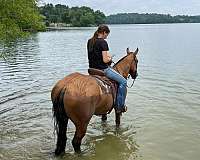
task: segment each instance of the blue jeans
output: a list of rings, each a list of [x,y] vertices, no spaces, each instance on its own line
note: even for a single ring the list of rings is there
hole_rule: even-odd
[[[104,68],[104,72],[107,77],[118,82],[119,86],[118,87],[117,96],[115,106],[116,104],[116,107],[120,108],[124,107],[125,103],[126,93],[127,80],[121,75],[113,69],[109,67],[105,69]]]

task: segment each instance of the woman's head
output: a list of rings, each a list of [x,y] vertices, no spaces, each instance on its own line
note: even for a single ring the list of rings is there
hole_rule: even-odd
[[[97,30],[96,33],[97,31],[98,36],[99,36],[104,39],[106,39],[108,35],[110,32],[110,30],[108,26],[106,25],[100,25]]]
[[[90,50],[94,49],[93,48],[94,43],[95,44],[97,38],[101,38],[106,39],[108,35],[110,32],[110,30],[108,26],[106,25],[99,25],[97,30],[95,32],[92,38],[91,39],[89,46]]]

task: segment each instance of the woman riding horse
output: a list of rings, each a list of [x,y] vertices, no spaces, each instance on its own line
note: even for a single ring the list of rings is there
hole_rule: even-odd
[[[80,147],[82,139],[85,135],[89,122],[93,115],[105,115],[112,109],[113,105],[113,97],[111,93],[103,93],[95,77],[88,75],[81,74],[76,72],[69,75],[58,81],[52,90],[51,94],[51,98],[53,105],[53,112],[55,120],[55,127],[57,134],[57,144],[55,154],[58,155],[65,151],[67,136],[66,138],[67,125],[69,119],[75,124],[76,130],[72,143],[75,152],[81,152]],[[126,79],[128,78],[128,75],[131,75],[132,79],[136,79],[137,75],[137,63],[138,61],[136,56],[138,51],[138,48],[135,52],[131,52],[127,48],[127,55],[118,61],[112,68],[116,71]],[[116,125],[119,126],[120,124],[120,119],[121,113],[115,111],[116,119]]]
[[[112,62],[112,58],[109,52],[109,48],[107,42],[105,40],[110,32],[108,26],[104,25],[100,25],[92,38],[88,40],[87,46],[89,63],[89,67],[92,68],[99,69],[103,71],[107,77],[119,83],[117,94],[115,106],[117,112],[121,113],[122,112],[126,112],[127,108],[125,105],[126,91],[126,87],[127,83],[126,79],[113,69],[109,66]]]

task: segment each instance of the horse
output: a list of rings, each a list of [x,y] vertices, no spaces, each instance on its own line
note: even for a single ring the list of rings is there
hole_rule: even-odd
[[[53,112],[55,129],[57,134],[57,143],[55,151],[55,155],[59,155],[65,152],[66,142],[67,138],[66,134],[68,121],[70,119],[75,125],[76,129],[72,143],[75,153],[81,153],[81,147],[80,149],[82,139],[85,135],[89,122],[93,115],[101,115],[104,122],[107,118],[107,113],[112,110],[114,104],[112,94],[106,93],[108,94],[103,94],[101,89],[95,77],[76,72],[68,75],[62,79],[57,82],[53,88],[51,94],[51,98],[53,105]],[[137,76],[137,65],[138,61],[136,56],[138,52],[138,48],[132,53],[127,47],[127,54],[122,58],[115,64],[114,63],[113,69],[115,70],[125,78],[127,79],[130,75],[134,81]],[[120,121],[121,113],[117,113],[115,109],[115,118],[116,126],[120,126]]]

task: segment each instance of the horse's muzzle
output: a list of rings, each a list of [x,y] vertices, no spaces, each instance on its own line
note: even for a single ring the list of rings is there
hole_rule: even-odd
[[[131,75],[132,79],[136,79],[138,75],[137,71],[132,74]]]

